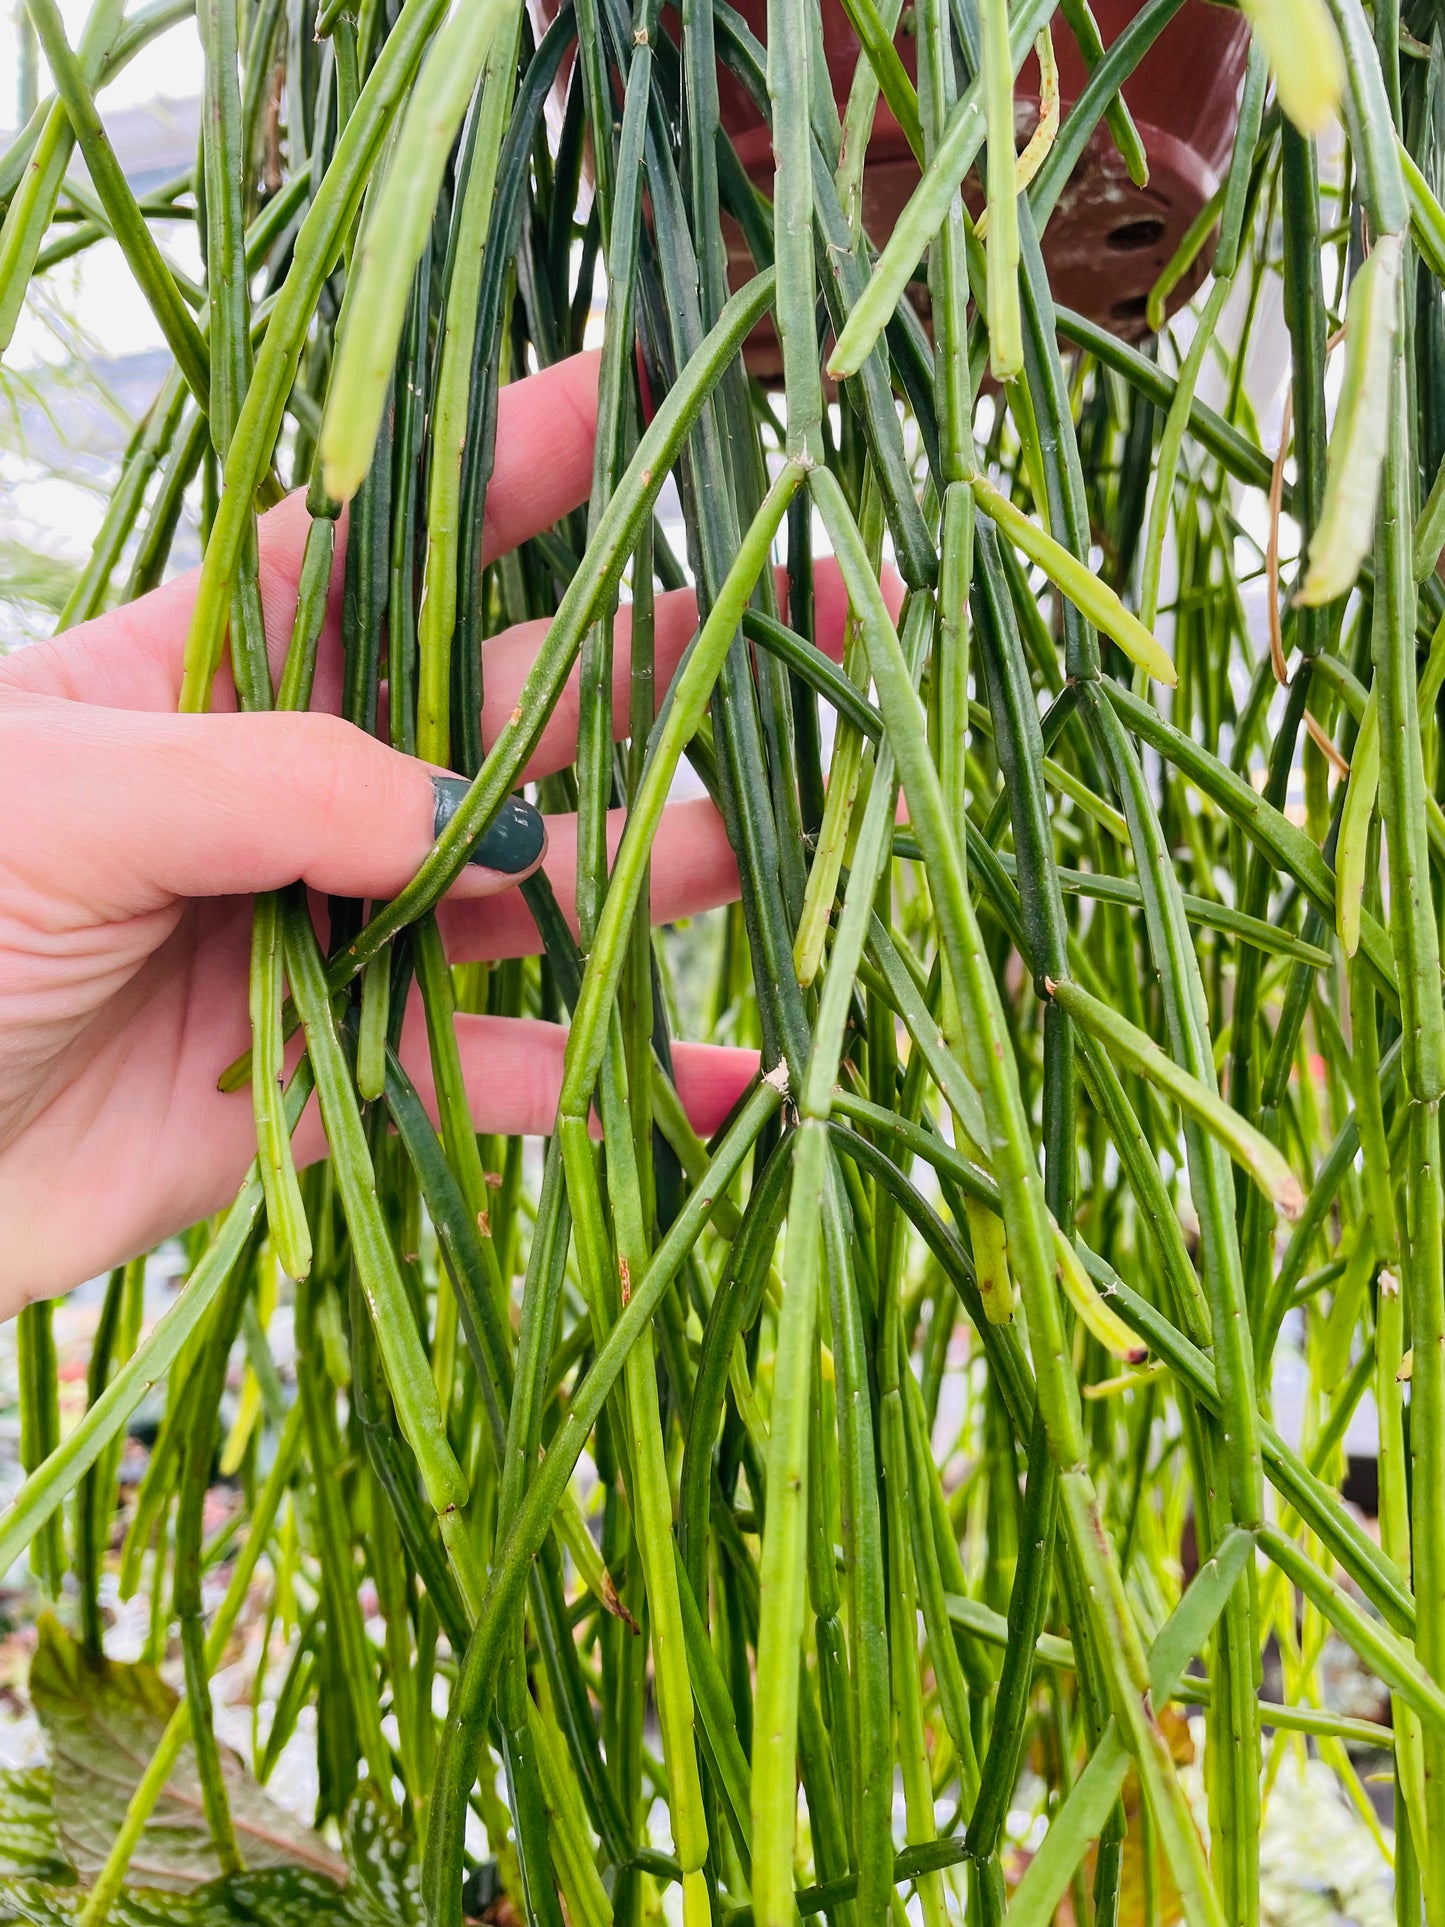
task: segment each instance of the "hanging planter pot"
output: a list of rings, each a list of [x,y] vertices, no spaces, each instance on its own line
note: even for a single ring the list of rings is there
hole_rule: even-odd
[[[1145,311],[1149,292],[1219,183],[1231,150],[1248,47],[1248,26],[1238,13],[1200,0],[1188,0],[1151,46],[1122,88],[1149,161],[1148,184],[1135,185],[1105,123],[1096,128],[1048,224],[1042,246],[1055,298],[1127,340],[1148,333]],[[885,102],[879,99],[863,179],[864,225],[874,245],[882,246],[918,183],[920,170],[904,133]],[[748,175],[764,193],[772,194],[773,158],[769,131],[741,83],[719,70],[722,122]],[[840,0],[822,0],[824,48],[834,95],[843,109],[861,48]],[[1088,71],[1071,34],[1060,24],[1054,36],[1063,120],[1088,82]],[[1016,92],[1016,135],[1021,145],[1038,119],[1039,65],[1032,53],[1019,76]],[[1139,11],[1137,0],[1098,0],[1094,13],[1106,49]],[[764,380],[781,373],[776,342],[765,327],[748,344],[749,367]],[[1206,274],[1213,246],[1206,247],[1170,293],[1170,312],[1188,300]],[[738,285],[753,269],[739,231],[730,227],[729,250]],[[759,39],[766,38],[766,0],[740,0],[740,10]],[[917,74],[914,39],[904,26],[895,43],[911,79]],[[982,185],[970,174],[964,193],[975,213],[982,206]]]

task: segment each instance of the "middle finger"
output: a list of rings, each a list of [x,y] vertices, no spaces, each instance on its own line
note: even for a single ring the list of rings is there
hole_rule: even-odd
[[[720,817],[710,800],[704,798],[668,805],[651,848],[651,913],[654,924],[666,924],[736,899],[739,888],[738,870]],[[454,890],[438,908],[439,925],[450,962],[493,961],[542,953],[543,944],[520,890],[469,901]],[[547,816],[548,847],[543,867],[574,937],[577,933],[576,904],[577,838],[575,814]],[[625,826],[625,811],[613,809],[608,816],[609,864],[615,856]],[[465,889],[465,871],[458,884]]]
[[[483,643],[483,685],[482,742],[488,750],[515,712],[526,678],[551,624],[544,618],[518,624]],[[654,665],[654,700],[660,704],[697,625],[697,603],[691,588],[661,593],[655,600]],[[575,762],[581,686],[580,667],[575,665],[524,772],[530,782],[564,768]],[[829,557],[816,563],[814,574],[815,633],[818,646],[835,660],[841,659],[848,603],[836,563]],[[617,610],[614,628],[612,706],[615,731],[619,738],[627,734],[630,703],[632,609],[625,605]],[[890,570],[883,583],[885,598],[896,611],[902,586]],[[777,571],[780,599],[786,588],[785,571]]]

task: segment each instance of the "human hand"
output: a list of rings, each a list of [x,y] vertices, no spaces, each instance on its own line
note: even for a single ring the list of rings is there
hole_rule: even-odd
[[[223,1206],[255,1153],[250,1094],[218,1092],[217,1076],[247,1045],[251,894],[303,879],[315,892],[370,899],[393,897],[413,876],[434,839],[433,771],[341,721],[340,554],[308,714],[239,714],[224,674],[208,716],[175,714],[194,575],[0,664],[0,1118],[0,1317],[73,1286]],[[489,560],[526,540],[587,498],[596,408],[596,358],[586,355],[503,389],[483,548]],[[461,1015],[457,1032],[477,1129],[502,1135],[545,1132],[555,1112],[565,1030],[542,1022]],[[452,962],[530,955],[542,946],[516,885],[542,857],[539,821],[511,841],[510,872],[469,864],[438,911]],[[669,806],[653,850],[652,917],[665,923],[731,899],[739,881],[718,813],[705,800]],[[297,495],[260,519],[261,584],[273,676],[285,659],[308,520]],[[682,1043],[673,1056],[679,1093],[700,1133],[716,1129],[757,1067],[753,1052]],[[547,624],[526,623],[485,644],[483,740],[488,746],[511,711]],[[660,698],[697,623],[690,591],[656,599],[656,680]],[[533,781],[576,757],[577,679],[575,672],[525,772]],[[575,818],[547,819],[545,871],[570,918],[575,898]],[[818,568],[818,640],[839,653],[846,605],[835,572]],[[422,1012],[414,1001],[403,1033],[402,1058],[429,1105],[432,1091]],[[624,609],[616,627],[614,714],[628,715],[629,633]],[[314,1100],[295,1134],[298,1164],[326,1154]]]

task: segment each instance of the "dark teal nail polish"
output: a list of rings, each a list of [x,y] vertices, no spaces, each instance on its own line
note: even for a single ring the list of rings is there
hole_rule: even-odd
[[[546,839],[543,818],[533,806],[519,798],[510,798],[469,854],[468,862],[511,876],[529,869],[540,856]],[[452,776],[433,777],[435,797],[434,834],[438,837],[457,812],[470,787],[464,778]]]

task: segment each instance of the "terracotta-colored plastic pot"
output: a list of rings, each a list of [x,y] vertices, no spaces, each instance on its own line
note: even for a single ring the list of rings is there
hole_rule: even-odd
[[[1202,0],[1186,0],[1122,89],[1148,155],[1150,179],[1143,189],[1133,185],[1105,123],[1095,131],[1048,224],[1042,247],[1056,299],[1129,340],[1146,334],[1146,296],[1200,210],[1216,190],[1231,150],[1248,47],[1248,27],[1239,14]],[[864,223],[874,244],[882,246],[919,179],[918,164],[886,103],[879,101],[864,175]],[[771,195],[773,163],[769,133],[740,82],[719,69],[721,120],[751,178]],[[860,48],[839,0],[821,0],[825,53],[839,107],[845,102]],[[1060,20],[1053,33],[1064,117],[1086,85],[1087,71],[1071,34]],[[1037,120],[1039,76],[1032,54],[1020,75],[1016,93],[1016,133],[1021,145]],[[1096,0],[1094,10],[1104,45],[1108,47],[1138,11],[1138,0]],[[765,326],[748,342],[748,366],[765,379],[781,371],[776,341]],[[1188,299],[1205,275],[1212,252],[1207,248],[1171,293],[1171,310]],[[756,35],[766,38],[766,0],[735,0]],[[751,266],[738,231],[730,226],[729,245],[739,282]],[[916,75],[916,46],[911,34],[900,30],[896,44],[911,78]],[[977,210],[983,191],[972,175],[965,183],[965,198]]]

